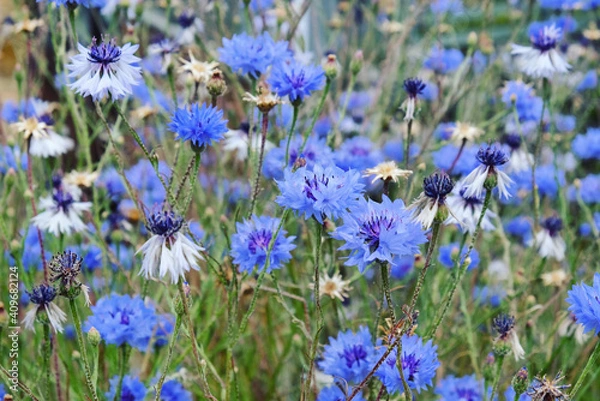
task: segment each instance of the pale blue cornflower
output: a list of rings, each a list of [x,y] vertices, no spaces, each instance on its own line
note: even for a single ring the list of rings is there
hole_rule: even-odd
[[[559,41],[562,36],[562,30],[554,24],[548,26],[544,26],[534,35],[530,36],[531,47],[512,44],[512,49],[511,54],[517,56],[517,64],[522,72],[534,78],[551,78],[555,73],[559,73],[563,74],[569,72],[571,66],[567,63],[556,49]]]
[[[577,322],[583,325],[586,333],[592,331],[597,335],[600,334],[600,273],[595,273],[593,279],[593,287],[583,283],[573,285],[572,289],[568,292],[568,296],[566,302],[570,304],[568,310],[574,314]]]
[[[480,164],[478,167],[473,170],[470,174],[466,176],[463,183],[466,188],[464,196],[469,197],[481,197],[484,191],[486,181],[491,178],[496,180],[496,184],[501,198],[507,199],[511,197],[508,189],[513,182],[509,176],[498,168],[507,163],[509,159],[502,150],[493,146],[486,147],[481,147],[478,152],[476,157]]]

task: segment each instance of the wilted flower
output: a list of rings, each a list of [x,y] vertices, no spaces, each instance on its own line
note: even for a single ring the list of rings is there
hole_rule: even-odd
[[[373,168],[366,169],[364,173],[363,177],[373,176],[372,184],[378,180],[398,182],[398,178],[407,178],[414,173],[410,170],[405,170],[398,168],[396,163],[393,161],[386,162],[382,162]]]
[[[562,391],[570,387],[570,385],[561,385],[557,384],[564,378],[559,371],[553,380],[548,380],[545,375],[541,378],[537,377],[534,379],[533,383],[527,392],[528,395],[531,396],[533,401],[544,401],[548,400],[557,401],[567,401],[570,399],[567,394]]]
[[[172,66],[173,62],[173,55],[179,51],[179,44],[169,39],[165,39],[159,42],[154,43],[149,46],[147,51],[149,55],[156,56],[160,58],[161,62],[161,73],[163,74],[167,72],[168,68]]]
[[[447,198],[446,204],[452,213],[445,222],[445,224],[458,224],[466,229],[466,231],[472,234],[476,231],[477,225],[483,209],[483,205],[484,201],[482,197],[473,196],[469,197],[465,195],[466,188],[461,181],[455,187],[452,195]],[[496,213],[488,209],[487,210],[481,222],[481,229],[488,231],[496,229],[491,220],[497,217]]]
[[[198,83],[206,84],[211,77],[214,70],[218,67],[219,63],[214,61],[212,62],[203,62],[196,59],[195,58],[191,50],[189,50],[189,60],[185,60],[184,58],[179,58],[179,60],[182,64],[177,71],[180,73],[190,73],[194,81]]]
[[[584,325],[579,323],[574,313],[567,313],[560,323],[557,330],[558,335],[562,337],[574,337],[576,341],[580,346],[584,344],[591,338],[591,333],[586,333],[586,329]],[[570,302],[568,297],[566,302]]]
[[[141,81],[141,68],[138,64],[141,59],[133,55],[139,46],[128,43],[121,47],[117,46],[115,39],[104,38],[99,45],[94,37],[89,49],[78,44],[79,53],[71,58],[71,64],[67,64],[67,69],[71,71],[67,76],[79,78],[68,87],[85,97],[91,95],[94,101],[101,100],[110,93],[112,100],[118,100],[132,93],[132,88]]]
[[[505,169],[507,173],[517,173],[529,170],[532,168],[534,159],[532,154],[528,152],[525,148],[521,146],[522,142],[522,137],[518,134],[508,134],[503,137],[503,142],[510,147],[510,157]]]
[[[349,296],[348,292],[352,289],[350,286],[350,281],[344,281],[340,273],[335,273],[330,276],[328,274],[324,274],[320,279],[319,284],[319,293],[323,296],[328,296],[332,299],[336,298],[343,302]]]
[[[90,305],[89,291],[90,289],[79,281],[78,277],[81,272],[81,268],[83,261],[76,253],[69,251],[54,255],[48,266],[50,273],[50,281],[58,284],[59,295],[72,299],[76,298],[80,293],[83,293],[86,305]]]
[[[561,73],[566,73],[572,68],[562,57],[556,49],[558,43],[562,36],[562,30],[554,24],[549,26],[547,25],[540,29],[537,34],[530,37],[531,47],[512,44],[512,54],[518,56],[517,61],[522,72],[534,78],[551,78],[556,72]]]
[[[278,95],[270,91],[269,88],[261,84],[258,89],[258,96],[253,95],[247,92],[244,94],[243,99],[245,101],[251,102],[256,104],[259,110],[263,113],[267,113],[271,110],[278,105],[286,102],[282,101]]]
[[[413,202],[407,209],[413,211],[413,220],[421,224],[425,230],[430,228],[437,217],[442,221],[446,218],[446,199],[447,195],[451,193],[454,187],[454,184],[451,179],[444,171],[437,172],[427,177],[423,180],[423,191]]]
[[[535,235],[534,244],[538,249],[540,256],[554,258],[559,261],[563,260],[565,255],[566,247],[565,241],[560,234],[563,226],[562,219],[555,217],[549,217],[540,223],[542,229]]]
[[[13,124],[17,131],[22,134],[25,140],[29,142],[29,151],[31,155],[43,157],[56,157],[66,153],[74,148],[74,142],[71,138],[59,135],[54,131],[53,122],[49,115],[44,115],[40,117],[32,116],[27,118],[21,117],[20,121]]]
[[[474,142],[483,134],[483,130],[480,129],[467,123],[457,121],[453,130],[452,131],[450,139],[458,145],[460,145],[464,142]]]
[[[67,318],[66,314],[53,302],[57,294],[55,288],[46,284],[42,284],[33,288],[31,292],[27,292],[30,298],[30,302],[35,305],[35,306],[28,311],[23,319],[23,323],[26,328],[35,332],[35,328],[34,323],[37,317],[40,319],[51,325],[55,332],[63,333],[63,323],[66,322]]]
[[[147,278],[164,277],[169,274],[174,285],[180,278],[185,279],[185,273],[192,269],[199,270],[197,260],[204,260],[199,252],[205,250],[194,243],[181,232],[184,222],[183,218],[173,212],[164,210],[149,215],[147,229],[154,235],[136,252],[144,255],[141,269],[139,274]]]

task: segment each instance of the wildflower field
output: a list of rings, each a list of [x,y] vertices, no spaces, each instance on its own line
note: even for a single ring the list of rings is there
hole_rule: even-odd
[[[0,400],[56,401],[233,400],[600,401],[600,381],[600,0],[195,0],[16,0],[1,2],[0,57],[0,246]]]

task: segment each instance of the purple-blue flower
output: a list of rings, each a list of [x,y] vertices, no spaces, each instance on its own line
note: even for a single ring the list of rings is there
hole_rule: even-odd
[[[346,400],[351,393],[353,389],[344,383],[338,383],[322,389],[317,397],[317,401],[342,401]],[[352,399],[358,401],[366,401],[361,392],[360,392]],[[343,387],[346,391],[341,391]]]
[[[439,254],[438,261],[443,265],[448,268],[453,268],[455,265],[455,260],[458,256],[459,252],[459,243],[450,243],[450,244],[439,247]],[[469,258],[471,261],[468,266],[469,271],[477,267],[478,267],[480,259],[477,251],[473,248],[469,254]],[[469,247],[465,245],[460,253],[460,263],[462,264],[465,260],[466,255]]]
[[[469,173],[475,169],[478,165],[478,162],[476,158],[478,151],[478,147],[474,145],[466,145],[453,170],[453,173],[464,175]],[[437,169],[448,171],[459,152],[459,147],[449,144],[442,147],[438,150],[432,153],[433,163]]]
[[[175,380],[169,380],[164,383],[161,392],[160,401],[192,401],[192,396],[190,392],[185,389],[183,385],[179,382]]]
[[[323,87],[325,80],[325,75],[321,66],[310,66],[304,65],[294,59],[289,62],[279,64],[274,66],[271,72],[271,75],[267,81],[273,91],[281,97],[289,96],[290,102],[295,103],[304,101],[304,97],[309,97],[313,91],[319,90]]]
[[[590,70],[585,74],[576,88],[576,91],[581,92],[586,90],[590,90],[596,88],[598,84],[598,76],[596,70],[592,69],[593,70]]]
[[[424,344],[422,339],[416,335],[411,336],[402,335],[402,366],[404,377],[410,388],[418,392],[432,385],[432,381],[440,364],[437,355],[437,346],[434,346],[431,339]],[[397,365],[397,351],[395,348],[375,374],[382,382],[385,386],[388,392],[392,394],[405,391],[404,389]],[[382,349],[373,361],[375,363],[386,350]]]
[[[341,145],[334,153],[334,161],[337,166],[344,170],[354,169],[360,171],[373,167],[384,161],[383,153],[375,147],[373,143],[368,137],[357,136],[350,139],[345,140]]]
[[[583,325],[586,333],[592,330],[596,335],[600,334],[600,273],[594,273],[593,286],[590,286],[584,283],[573,285],[572,289],[568,292],[568,296],[566,302],[570,304],[568,310],[574,314],[577,322]]]
[[[436,388],[435,393],[441,397],[438,401],[456,401],[460,400],[469,401],[483,401],[484,387],[483,380],[478,380],[475,375],[456,377],[450,374],[439,382]]]
[[[250,273],[257,267],[260,272],[265,268],[269,245],[281,222],[281,219],[265,216],[257,216],[253,215],[251,219],[236,223],[237,232],[231,237],[231,255],[233,258],[233,263],[239,266],[240,271]],[[292,258],[290,252],[297,246],[293,243],[295,236],[286,237],[286,231],[282,229],[278,233],[269,256],[269,264],[267,268],[267,274],[275,269],[279,269]]]
[[[581,159],[600,159],[600,128],[588,128],[586,133],[577,135],[573,140],[571,144],[571,147],[574,154]]]
[[[301,153],[299,152],[303,142],[302,135],[295,135],[292,140],[289,147],[289,159],[287,166],[291,169],[299,156],[305,160],[307,169],[310,170],[317,164],[324,168],[333,165],[333,157],[331,149],[326,144],[326,140],[317,138],[316,136],[310,136],[307,141],[305,146]],[[282,167],[286,164],[284,160],[286,152],[287,143],[287,139],[282,139],[278,147],[273,149],[266,154],[262,172],[265,178],[278,180],[283,178],[283,172]]]
[[[288,168],[284,172],[284,179],[276,182],[282,194],[275,200],[280,206],[292,209],[298,215],[304,215],[305,219],[313,217],[322,224],[325,218],[334,220],[340,217],[350,208],[356,205],[364,187],[360,182],[361,177],[359,172],[352,170],[346,172],[335,166],[324,168],[319,165],[315,165],[312,172],[305,167],[298,168],[295,172]]]
[[[344,379],[347,383],[359,383],[368,373],[375,364],[371,361],[377,354],[371,335],[367,327],[361,326],[355,334],[350,329],[345,332],[340,332],[336,338],[329,337],[329,344],[325,345],[322,358],[318,363],[319,369],[327,374]]]
[[[463,62],[464,56],[459,49],[445,49],[439,45],[432,47],[427,59],[424,62],[424,67],[430,69],[439,74],[446,74],[455,71],[460,65]]]
[[[245,33],[233,35],[231,39],[223,38],[223,47],[219,48],[220,61],[228,65],[235,73],[248,74],[253,78],[257,78],[266,71],[269,66],[274,66],[280,64],[291,57],[291,53],[288,49],[288,41],[282,41],[275,42],[268,32],[264,32],[255,38],[250,36]]]
[[[427,241],[420,224],[414,223],[411,219],[411,212],[406,210],[402,199],[396,199],[393,203],[388,197],[384,195],[381,203],[361,198],[357,204],[350,207],[350,213],[343,216],[344,224],[336,229],[331,237],[346,242],[338,250],[349,250],[350,254],[345,262],[346,266],[358,266],[360,273],[364,272],[367,266],[375,261],[386,262],[392,262],[394,257],[413,255],[419,252],[419,245]]]
[[[91,307],[92,315],[90,315],[84,325],[84,331],[88,331],[94,326],[99,332],[103,340],[108,344],[120,345],[127,344],[142,351],[145,351],[157,325],[157,318],[154,307],[145,305],[140,296],[121,295],[113,294],[99,299],[95,305]]]
[[[123,377],[120,397],[116,398],[119,400],[124,401],[143,401],[146,397],[146,388],[139,378],[133,376],[127,375]],[[114,401],[120,377],[117,375],[110,379],[110,391],[105,394],[106,399]]]
[[[227,120],[223,120],[223,111],[215,107],[204,104],[200,106],[195,102],[189,109],[185,108],[178,109],[173,116],[171,122],[168,126],[171,131],[175,132],[178,139],[189,141],[195,146],[200,148],[211,145],[214,141],[218,141],[222,139],[224,133],[228,131],[227,124]]]

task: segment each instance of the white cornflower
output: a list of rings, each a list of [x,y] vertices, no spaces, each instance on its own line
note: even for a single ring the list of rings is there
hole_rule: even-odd
[[[218,62],[203,62],[196,59],[190,49],[189,54],[190,61],[183,58],[179,58],[179,60],[182,64],[177,71],[180,73],[190,73],[195,83],[199,83],[206,84],[219,64]]]
[[[169,68],[173,63],[173,59],[172,55],[179,51],[179,44],[168,39],[165,39],[159,42],[151,44],[148,48],[148,55],[159,57],[161,62],[161,68],[160,73],[165,74]]]
[[[517,56],[517,62],[519,67],[522,72],[534,78],[550,78],[556,73],[567,73],[572,68],[562,57],[556,48],[559,41],[562,35],[562,30],[554,24],[548,26],[544,26],[537,34],[530,37],[531,47],[512,44],[512,50],[511,54]]]
[[[463,196],[468,197],[481,197],[484,191],[486,181],[488,177],[492,178],[496,181],[494,186],[498,188],[500,197],[507,199],[512,195],[507,191],[513,181],[507,174],[497,168],[507,163],[509,159],[503,151],[493,146],[479,148],[476,158],[481,164],[476,168],[464,179],[463,184],[466,188]]]
[[[541,222],[542,229],[536,233],[533,241],[535,246],[538,248],[538,253],[543,257],[548,257],[556,259],[557,261],[561,261],[565,258],[566,245],[564,239],[560,236],[560,231],[562,228],[562,220],[557,217],[550,217]]]
[[[137,252],[143,254],[142,267],[139,274],[149,278],[162,278],[169,274],[173,285],[181,278],[185,279],[185,273],[192,269],[199,271],[198,260],[204,260],[200,252],[205,250],[193,242],[180,231],[184,224],[183,218],[170,211],[159,211],[149,216],[147,228],[153,235]]]
[[[92,205],[90,202],[79,202],[80,191],[74,191],[72,186],[64,185],[60,182],[55,183],[55,188],[52,195],[40,199],[39,207],[45,211],[39,213],[31,219],[32,223],[41,230],[47,231],[56,236],[60,234],[65,234],[69,235],[73,232],[78,232],[83,231],[87,228],[80,216],[82,212],[89,211]]]
[[[177,40],[179,44],[184,45],[194,44],[196,34],[204,31],[204,26],[202,20],[196,16],[196,13],[192,10],[186,10],[178,17],[177,21],[181,29],[177,36]],[[207,7],[206,12],[208,12],[208,6],[202,6]]]
[[[74,141],[70,138],[59,135],[54,130],[52,125],[53,121],[49,116],[45,115],[39,119],[33,116],[26,119],[22,117],[19,122],[13,124],[13,126],[18,132],[22,134],[25,139],[29,141],[29,151],[32,156],[37,156],[45,158],[50,157],[56,157],[68,152],[74,148]]]
[[[493,327],[498,332],[498,336],[494,341],[494,352],[500,354],[504,355],[508,352],[512,351],[516,361],[523,359],[525,356],[525,352],[519,341],[515,326],[515,320],[514,316],[503,313],[493,319]]]
[[[132,93],[132,87],[136,86],[142,79],[139,63],[141,59],[134,55],[139,46],[128,43],[121,47],[117,46],[115,39],[110,40],[104,39],[101,44],[97,44],[97,39],[93,38],[89,49],[78,43],[79,54],[71,57],[71,64],[67,64],[67,69],[71,71],[67,77],[79,78],[68,86],[83,97],[90,96],[96,101],[104,98],[110,93],[112,100],[120,99]]]
[[[252,150],[255,151],[259,150],[261,145],[261,135],[252,135],[252,139],[250,141],[247,131],[241,128],[237,130],[230,130],[224,134],[225,139],[224,142],[224,150],[229,153],[234,153],[237,161],[242,162],[247,159],[249,147],[251,146]],[[274,146],[271,142],[267,141],[265,143],[265,152],[271,150]]]
[[[467,123],[460,122],[456,122],[454,129],[452,131],[450,139],[458,145],[462,145],[463,142],[469,142],[473,143],[483,134],[483,130],[480,129]]]
[[[581,345],[586,344],[592,334],[590,333],[585,334],[585,327],[577,321],[575,315],[571,313],[567,313],[567,314],[562,320],[558,327],[557,332],[559,336],[564,337],[569,337],[573,336],[578,344]]]
[[[336,298],[343,302],[349,296],[348,292],[352,289],[350,286],[350,282],[343,280],[341,274],[335,273],[331,276],[325,274],[320,278],[319,287],[319,291],[322,296],[328,296],[332,299]]]
[[[379,164],[373,168],[366,169],[364,173],[363,177],[373,176],[372,184],[373,183],[380,179],[384,181],[391,180],[397,183],[399,178],[407,178],[414,173],[410,170],[405,170],[398,168],[396,163],[393,161],[387,161]]]
[[[412,218],[414,221],[420,223],[424,229],[430,228],[438,215],[439,208],[446,208],[446,196],[451,193],[454,187],[454,184],[449,176],[445,172],[437,173],[437,172],[423,179],[423,191],[413,202],[407,209],[413,212]]]
[[[34,324],[37,317],[46,324],[50,324],[54,331],[61,333],[63,332],[63,325],[67,320],[67,315],[52,301],[56,298],[57,292],[55,288],[47,284],[43,284],[36,287],[34,287],[32,291],[28,293],[31,302],[34,306],[26,314],[22,322],[26,328],[35,332],[35,328]]]
[[[468,233],[473,234],[476,230],[477,224],[483,208],[483,198],[475,196],[470,197],[465,196],[466,188],[463,182],[459,182],[455,187],[452,195],[448,197],[446,203],[448,207],[452,212],[444,224],[458,224],[465,228]],[[489,231],[496,229],[491,220],[497,217],[495,213],[488,209],[481,222],[481,229]]]
[[[426,88],[426,84],[422,80],[418,78],[409,78],[404,81],[403,86],[408,95],[407,99],[404,103],[405,115],[404,120],[409,121],[414,119],[414,115],[419,95],[423,93],[424,89]]]

